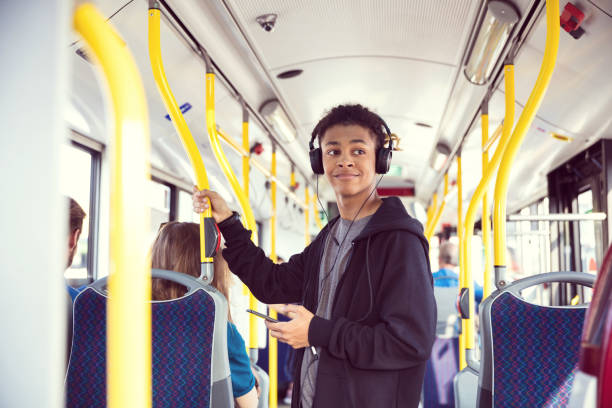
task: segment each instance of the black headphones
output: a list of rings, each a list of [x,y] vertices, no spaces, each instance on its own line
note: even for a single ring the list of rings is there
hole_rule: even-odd
[[[389,147],[384,147],[384,141],[382,146],[377,150],[375,168],[377,174],[386,174],[389,170],[392,158],[393,142],[389,128],[385,122],[380,116],[376,115],[385,130],[389,143]],[[313,130],[309,144],[309,154],[311,166],[314,173],[322,175],[324,172],[322,157],[322,151],[320,147],[314,148],[314,141],[319,134],[318,126]]]

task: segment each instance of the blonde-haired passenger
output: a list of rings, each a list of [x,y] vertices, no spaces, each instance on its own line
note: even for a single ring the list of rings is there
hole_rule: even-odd
[[[162,226],[152,247],[152,268],[169,270],[186,274],[198,278],[200,274],[200,258],[199,225],[194,223],[178,222],[170,222]],[[258,407],[258,395],[256,387],[256,380],[252,372],[244,341],[233,322],[228,310],[227,343],[233,393],[237,407]],[[152,300],[170,300],[183,296],[186,291],[185,287],[177,283],[161,279],[153,279],[152,286]],[[230,273],[227,263],[219,252],[214,259],[214,278],[212,284],[229,300]]]

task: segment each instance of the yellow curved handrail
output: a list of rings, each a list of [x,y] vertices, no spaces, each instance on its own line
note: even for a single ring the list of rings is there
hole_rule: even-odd
[[[448,174],[444,174],[444,184],[443,197],[441,201],[440,205],[432,219],[432,223],[429,223],[428,227],[425,232],[425,235],[428,241],[430,241],[436,228],[445,207],[447,195],[448,195]]]
[[[150,267],[146,237],[149,229],[149,210],[142,200],[146,195],[146,180],[150,178],[150,145],[146,97],[138,69],[129,51],[116,32],[92,4],[83,4],[76,9],[73,21],[74,28],[83,38],[92,51],[96,62],[102,69],[107,82],[113,109],[115,125],[114,143],[110,143],[111,182],[110,191],[111,195],[110,256],[109,295],[107,305],[107,399],[109,407],[151,407],[151,309],[149,301],[151,288]]]
[[[515,109],[514,92],[514,65],[505,65],[504,69],[505,87],[505,115],[501,138],[493,157],[486,167],[482,177],[474,193],[471,198],[464,220],[464,225],[462,229],[463,234],[462,257],[464,261],[462,273],[463,278],[461,288],[469,288],[469,303],[470,319],[464,319],[465,345],[467,349],[472,350],[474,346],[474,323],[472,317],[474,310],[474,303],[473,282],[471,266],[471,242],[473,234],[477,208],[486,193],[490,182],[499,164],[510,141]],[[488,116],[486,122],[488,128]]]
[[[216,127],[215,112],[214,87],[215,75],[212,71],[212,67],[207,55],[205,54],[207,68],[206,79],[206,124],[212,149],[219,164],[223,171],[226,178],[230,183],[234,192],[238,199],[248,229],[252,232],[251,239],[256,244],[258,243],[256,223],[253,212],[248,199],[229,163],[219,141]],[[255,316],[249,315],[249,349],[258,349],[258,341],[257,322]],[[257,299],[249,292],[249,307],[253,310],[257,310]]]
[[[209,189],[209,182],[204,164],[196,143],[190,131],[167,81],[162,61],[160,37],[160,26],[161,12],[154,4],[148,11],[149,28],[148,32],[149,54],[154,79],[165,106],[172,120],[172,124],[180,137],[195,173],[198,189]],[[214,273],[212,256],[216,242],[207,249],[206,240],[206,228],[215,228],[210,208],[200,214],[200,258],[204,280],[210,283]]]
[[[544,55],[541,67],[533,89],[517,123],[500,165],[495,187],[494,206],[494,262],[496,286],[501,287],[505,286],[506,250],[506,211],[507,195],[510,171],[513,161],[542,101],[552,76],[556,61],[559,43],[559,0],[546,0],[546,8],[547,34]]]

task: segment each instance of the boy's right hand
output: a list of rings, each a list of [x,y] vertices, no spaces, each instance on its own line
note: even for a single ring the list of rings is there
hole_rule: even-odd
[[[200,190],[194,185],[192,194],[194,212],[200,214],[209,208],[208,200],[210,199],[212,216],[217,224],[230,217],[233,213],[229,208],[223,198],[217,193],[213,191],[204,189]]]

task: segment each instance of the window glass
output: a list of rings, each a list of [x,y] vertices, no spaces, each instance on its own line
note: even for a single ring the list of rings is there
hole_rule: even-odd
[[[169,221],[170,209],[170,193],[171,195],[170,187],[164,184],[151,180],[148,183],[148,199],[147,203],[150,208],[151,226],[150,234],[152,239],[155,237],[161,224]]]
[[[578,223],[579,227],[580,241],[581,267],[581,271],[596,274],[598,269],[598,266],[596,260],[596,246],[595,223],[592,221],[584,221]],[[577,201],[578,203],[578,214],[589,214],[593,212],[593,199],[592,190],[587,190],[578,195]]]
[[[193,207],[191,194],[183,190],[178,190],[178,197],[177,220],[184,222],[194,222],[199,223],[199,215],[193,211]]]
[[[83,222],[83,227],[78,242],[77,250],[73,258],[71,266],[65,271],[64,275],[66,279],[87,279],[88,275],[88,249],[90,206],[91,181],[92,167],[92,155],[88,152],[72,145],[63,145],[61,149],[61,173],[60,188],[63,195],[73,198],[81,207],[85,211],[86,216]],[[67,250],[68,243],[66,241],[66,252]]]

